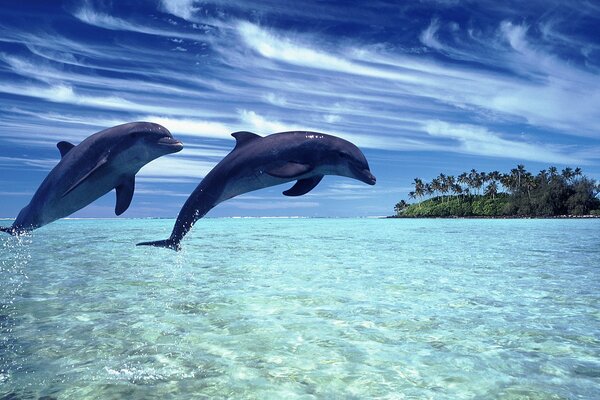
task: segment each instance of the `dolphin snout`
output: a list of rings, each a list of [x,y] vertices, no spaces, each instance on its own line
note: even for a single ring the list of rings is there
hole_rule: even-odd
[[[376,181],[376,177],[367,169],[366,169],[362,171],[363,173],[364,180],[362,181],[370,185],[375,185]]]
[[[174,149],[174,151],[179,151],[183,149],[183,143],[180,141],[172,137],[165,136],[165,137],[160,138],[157,143],[158,144],[162,146],[166,146]]]
[[[367,167],[366,169],[359,170],[355,170],[355,178],[369,185],[375,185],[376,181],[376,178]]]

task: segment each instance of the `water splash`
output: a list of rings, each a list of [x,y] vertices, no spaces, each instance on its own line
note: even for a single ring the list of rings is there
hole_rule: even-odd
[[[30,247],[32,240],[31,235],[21,235],[16,237],[4,236],[0,238],[0,357],[0,384],[5,387],[11,387],[12,378],[23,369],[22,361],[25,355],[17,334],[19,317],[16,305],[22,289],[28,280],[27,267],[31,260]]]

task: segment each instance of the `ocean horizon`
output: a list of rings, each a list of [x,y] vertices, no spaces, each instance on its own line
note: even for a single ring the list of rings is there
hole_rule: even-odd
[[[213,398],[560,399],[600,397],[600,263],[600,219],[397,219],[371,218],[219,218],[200,219],[182,243],[182,251],[134,246],[139,241],[166,239],[175,219],[63,219],[21,237],[0,236],[0,399],[94,399],[99,398],[164,399]]]

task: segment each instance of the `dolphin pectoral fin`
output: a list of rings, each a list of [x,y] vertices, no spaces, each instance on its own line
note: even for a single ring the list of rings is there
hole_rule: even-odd
[[[246,131],[238,131],[240,132],[235,132],[231,134],[236,140],[236,148],[237,148],[251,141],[262,138],[258,135],[254,133]]]
[[[105,156],[105,158],[103,158],[98,162],[94,168],[93,168],[86,174],[70,187],[62,194],[63,198],[80,185],[87,179],[97,171],[105,164],[106,164],[108,160]]]
[[[58,142],[57,145],[56,145],[61,155],[61,158],[63,158],[75,145],[69,142],[65,141],[60,141],[62,142]]]
[[[300,196],[305,194],[309,192],[318,185],[324,176],[322,175],[316,175],[316,176],[309,178],[299,180],[289,189],[283,192],[284,195],[289,196]]]
[[[135,184],[135,175],[125,178],[116,188],[116,197],[115,214],[118,216],[128,209],[131,203],[134,192]]]
[[[293,178],[304,174],[312,170],[314,168],[308,164],[299,163],[295,162],[288,162],[282,166],[265,171],[269,175],[280,178]]]

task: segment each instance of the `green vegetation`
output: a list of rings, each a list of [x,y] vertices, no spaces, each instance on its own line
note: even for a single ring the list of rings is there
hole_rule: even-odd
[[[568,167],[559,172],[556,167],[550,167],[534,176],[520,164],[506,175],[496,171],[488,173],[473,170],[463,173],[456,178],[450,175],[441,174],[430,182],[425,183],[421,178],[414,178],[414,191],[409,192],[409,197],[418,200],[427,196],[426,200],[411,205],[402,199],[394,208],[397,217],[548,217],[569,215],[574,216],[589,215],[600,216],[600,183],[583,176],[580,168],[573,169]]]

